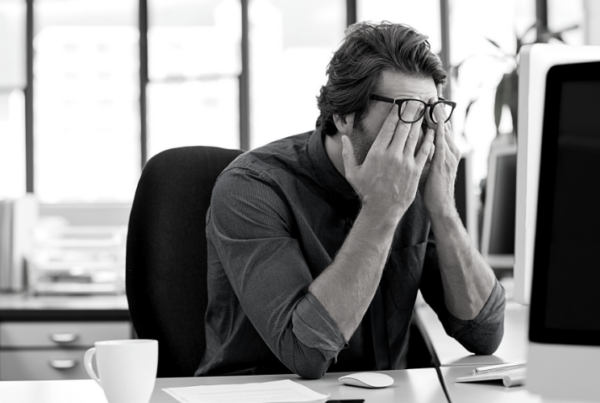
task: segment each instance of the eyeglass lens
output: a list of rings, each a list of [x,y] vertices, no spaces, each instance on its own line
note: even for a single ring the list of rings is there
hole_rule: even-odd
[[[420,119],[424,114],[424,103],[417,100],[410,100],[404,102],[399,112],[401,120],[408,123],[414,122]],[[440,102],[435,104],[430,116],[435,124],[440,119],[447,120],[451,114],[453,109],[451,105]],[[414,111],[418,111],[415,116]]]

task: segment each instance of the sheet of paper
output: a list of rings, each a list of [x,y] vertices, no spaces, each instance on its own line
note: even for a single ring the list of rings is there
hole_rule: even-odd
[[[304,386],[290,380],[283,380],[261,383],[234,384],[222,385],[203,385],[190,387],[172,388],[162,389],[181,402],[188,403],[264,403],[311,402],[327,399],[329,395],[319,394]]]

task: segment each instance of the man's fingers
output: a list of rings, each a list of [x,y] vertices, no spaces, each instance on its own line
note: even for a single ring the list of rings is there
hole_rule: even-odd
[[[441,104],[439,104],[433,109],[433,113],[436,122],[440,122],[444,123],[447,118],[444,108]]]
[[[454,136],[450,126],[449,123],[446,123],[445,130],[446,134],[445,139],[452,153],[453,154],[459,159],[460,159],[461,153],[459,149],[454,140]]]
[[[432,110],[428,109],[424,115],[424,118],[429,128],[433,128],[436,127],[436,123],[431,119],[430,111]]]
[[[421,125],[421,120],[413,123],[406,123],[402,121],[399,121],[394,136],[390,145],[394,149],[393,152],[403,152],[406,146],[407,141],[412,129],[416,130],[416,140],[418,140],[418,136]],[[402,115],[405,120],[412,120],[419,114],[420,114],[423,108],[422,104],[417,102],[406,102]],[[414,153],[414,147],[416,141],[413,145],[413,155]]]
[[[419,141],[422,125],[422,118],[418,121],[413,123],[409,131],[406,141],[404,149],[404,154],[408,156],[414,155],[417,146]]]
[[[394,104],[391,109],[382,126],[378,135],[374,141],[371,148],[376,149],[383,151],[389,146],[394,136],[395,131],[399,120],[398,109],[398,105]]]
[[[415,157],[415,161],[416,161],[418,165],[422,167],[426,162],[432,155],[435,148],[434,143],[434,129],[428,129],[426,133],[422,144],[420,148]]]
[[[351,141],[347,135],[342,135],[342,154],[345,172],[347,176],[354,173],[358,166],[354,152],[354,149]]]
[[[446,151],[447,147],[447,143],[445,137],[445,128],[443,122],[438,121],[435,128],[434,132],[434,144],[436,148],[436,156],[438,161],[443,161]]]
[[[446,138],[446,134],[445,123],[441,122],[438,121],[435,128],[436,141],[436,146],[444,144],[441,142],[445,142]],[[441,144],[437,144],[438,140]]]
[[[453,134],[452,129],[451,122],[449,121],[445,123],[445,127],[448,132],[452,134]]]

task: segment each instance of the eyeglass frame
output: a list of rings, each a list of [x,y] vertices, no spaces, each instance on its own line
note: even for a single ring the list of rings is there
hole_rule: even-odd
[[[430,108],[429,112],[431,120],[435,122],[433,111],[436,105],[440,103],[451,106],[452,108],[448,116],[444,122],[445,123],[449,121],[451,117],[453,112],[457,105],[457,103],[445,99],[439,96],[437,101],[431,104],[425,102],[419,99],[404,98],[396,99],[373,94],[368,99],[379,101],[395,104],[399,106],[398,112],[398,116],[401,121],[405,123],[413,123],[421,119],[425,114],[425,112],[428,107]],[[409,101],[417,101],[423,104],[424,106],[419,117],[414,120],[410,121],[404,120],[401,116],[402,104]]]

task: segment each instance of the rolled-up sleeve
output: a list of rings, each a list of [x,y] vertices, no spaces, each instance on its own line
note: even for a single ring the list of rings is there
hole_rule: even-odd
[[[245,314],[270,349],[287,368],[305,378],[321,378],[345,344],[341,332],[322,305],[308,290],[313,278],[298,241],[293,236],[295,225],[290,209],[280,189],[263,174],[235,167],[223,173],[214,189],[207,225],[207,233]]]
[[[428,243],[421,284],[421,290],[424,298],[437,314],[447,334],[454,338],[470,352],[482,355],[489,355],[494,353],[501,343],[504,332],[505,293],[503,287],[497,280],[487,301],[477,316],[471,320],[460,320],[448,311],[444,299],[444,293],[434,240],[431,237]]]

